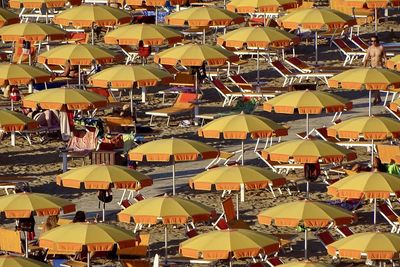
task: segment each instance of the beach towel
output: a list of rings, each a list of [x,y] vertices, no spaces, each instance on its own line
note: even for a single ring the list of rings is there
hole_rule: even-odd
[[[60,130],[62,138],[64,141],[68,141],[70,139],[71,135],[71,129],[67,112],[63,111],[60,111],[59,115],[60,125]]]

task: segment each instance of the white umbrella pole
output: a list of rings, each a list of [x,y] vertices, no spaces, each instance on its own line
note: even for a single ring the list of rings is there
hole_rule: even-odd
[[[16,145],[16,135],[14,131],[12,131],[11,134],[11,145],[14,146]]]
[[[368,116],[371,116],[371,101],[372,95],[371,97],[372,93],[370,89],[369,91],[369,96],[368,100],[369,98],[368,111]]]
[[[158,7],[155,7],[155,22],[156,26],[158,23],[158,18],[157,20],[158,16]]]
[[[309,115],[310,114],[306,113],[306,139],[308,139],[309,133]]]
[[[90,253],[88,250],[87,255],[87,266],[89,267],[90,265]]]
[[[105,222],[105,202],[103,202],[102,215],[102,221]]]
[[[172,180],[173,184],[173,195],[174,195],[176,194],[175,189],[175,160],[173,157],[172,164],[172,174],[173,182]]]
[[[376,219],[377,215],[376,217],[377,213],[377,201],[375,197],[374,200],[374,224],[376,224]]]
[[[315,45],[315,64],[318,65],[318,42],[317,44],[318,39],[318,35],[317,31],[315,31],[315,35],[314,39],[315,37],[314,43],[315,41],[314,47]]]
[[[165,225],[164,231],[164,235],[165,241],[164,239],[165,245],[165,263],[167,267],[168,257],[168,238],[167,225]]]
[[[131,117],[132,115],[133,117],[133,96],[132,89],[133,91],[132,87],[129,92],[130,102]]]
[[[371,169],[373,167],[374,153],[374,141],[372,138],[371,147]]]
[[[92,41],[92,45],[94,45],[94,25],[92,25],[91,30]]]
[[[376,6],[374,10],[375,12],[375,33],[377,33],[378,21],[377,14],[377,10]]]
[[[241,143],[242,156],[241,161],[243,167],[244,164],[244,140],[242,140]]]
[[[78,66],[78,87],[80,90],[81,86],[81,68],[79,64]]]
[[[25,233],[25,257],[28,258],[29,258],[28,253],[28,233],[27,231],[23,232]]]
[[[260,82],[260,80],[259,82],[260,78],[259,63],[259,47],[257,47],[257,85],[259,88]]]
[[[142,87],[142,103],[145,103],[146,101],[146,87]]]
[[[15,110],[14,109],[14,103],[12,102],[14,102],[12,98],[11,100],[11,111]]]
[[[306,186],[306,199],[310,198],[309,197],[309,189],[310,183],[307,179]]]
[[[305,252],[305,256],[304,260],[307,260],[308,258],[308,249],[307,245],[308,247],[307,240],[307,228],[305,227],[304,237],[305,239],[305,246],[304,250]]]
[[[205,42],[206,38],[206,30],[204,27],[203,32],[203,44],[205,44],[206,40]]]

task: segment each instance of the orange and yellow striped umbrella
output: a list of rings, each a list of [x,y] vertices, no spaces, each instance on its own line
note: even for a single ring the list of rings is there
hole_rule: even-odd
[[[13,85],[27,85],[33,82],[36,83],[42,83],[47,82],[51,80],[51,74],[44,70],[33,66],[22,64],[5,64],[0,64],[0,86]]]
[[[47,8],[60,8],[65,6],[67,2],[67,0],[10,0],[9,3],[10,7],[13,8],[17,9],[21,8],[34,9],[39,9],[43,7],[44,4]]]
[[[253,1],[243,0],[233,0],[225,6],[230,11],[238,13],[271,13],[289,9],[298,7],[298,2],[293,0],[257,0]]]
[[[6,9],[2,8],[0,8],[0,27],[7,25],[15,24],[20,22],[20,19],[18,15]]]
[[[0,30],[0,37],[2,41],[17,41],[22,38],[25,40],[32,41],[55,40],[61,40],[65,39],[66,33],[63,29],[49,24],[37,23],[21,23],[19,24],[15,24],[3,27]]]
[[[38,127],[38,123],[34,120],[20,113],[3,109],[0,109],[0,129],[6,132],[24,131],[22,130],[27,129],[29,130],[34,129]]]

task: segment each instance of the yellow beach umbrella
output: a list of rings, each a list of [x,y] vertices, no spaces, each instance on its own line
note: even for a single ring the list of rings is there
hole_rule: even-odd
[[[234,24],[239,24],[245,21],[243,17],[235,13],[222,8],[202,6],[203,7],[194,7],[173,13],[169,15],[165,18],[166,23],[170,25],[180,26],[187,25],[191,27],[204,27],[203,32],[203,44],[205,44],[205,28],[211,26],[228,26]]]
[[[366,233],[354,234],[345,238],[339,240],[328,245],[327,249],[329,254],[333,256],[338,256],[341,258],[359,259],[366,254],[366,258],[370,260],[390,260],[399,258],[400,246],[400,236],[397,234],[377,232],[368,232]]]
[[[129,13],[117,8],[110,7],[105,5],[82,5],[65,10],[53,18],[53,23],[65,26],[70,26],[86,28],[91,28],[92,43],[94,46],[94,36],[93,32],[94,26],[113,26],[130,23],[132,19],[131,15]]]
[[[149,66],[127,65],[118,65],[105,69],[93,75],[89,78],[89,82],[94,86],[109,88],[108,87],[123,89],[130,89],[130,91],[131,111],[133,115],[133,105],[132,90],[135,88],[142,88],[142,102],[145,102],[145,97],[146,93],[145,88],[151,86],[155,86],[159,84],[169,84],[173,80],[172,75],[168,72],[155,67]]]
[[[98,251],[112,251],[115,244],[121,249],[135,246],[135,237],[132,232],[112,225],[97,223],[73,223],[60,226],[44,233],[39,238],[39,246],[42,247],[57,251],[76,252],[81,252],[85,246],[88,252],[87,259],[87,266],[90,266],[90,253]]]
[[[301,9],[295,10],[289,14],[282,17],[277,21],[285,28],[296,29],[300,27],[306,29],[314,30],[315,32],[314,44],[315,48],[315,59],[317,65],[318,63],[318,47],[317,43],[318,37],[318,31],[325,28],[332,29],[337,29],[346,27],[356,25],[356,19],[348,15],[336,10],[328,8],[305,8]]]
[[[63,29],[52,25],[40,23],[18,23],[20,24],[15,24],[3,27],[0,30],[0,37],[2,41],[17,41],[22,38],[25,40],[32,41],[55,40],[61,40],[65,39],[66,33]]]
[[[139,6],[143,5],[143,1],[144,2],[146,6],[159,7],[164,7],[166,4],[167,0],[124,0],[125,4],[128,5],[135,6]],[[184,5],[187,3],[192,3],[197,1],[195,0],[171,0],[169,1],[171,5]]]
[[[26,116],[21,113],[16,112],[3,109],[0,109],[0,129],[3,131],[7,132],[11,132],[11,145],[14,146],[16,141],[15,138],[15,132],[20,131],[24,131],[22,130],[27,129],[29,130],[38,128],[38,122]]]
[[[38,83],[42,83],[50,81],[51,77],[50,73],[46,71],[33,66],[28,65],[24,64],[10,64],[0,64],[0,86],[13,85],[27,85],[33,82]]]
[[[281,175],[263,168],[251,166],[228,166],[224,167],[220,167],[205,171],[189,179],[189,186],[194,189],[199,190],[211,190],[213,184],[217,190],[241,190],[242,194],[244,189],[248,190],[252,190],[264,188],[269,188],[274,195],[272,187],[286,185],[286,179]]]
[[[395,100],[389,104],[389,106],[390,110],[394,111],[396,113],[399,111],[400,107],[400,99],[397,99]]]
[[[107,33],[104,38],[104,42],[107,44],[132,45],[138,45],[139,41],[143,41],[144,44],[153,46],[158,45],[162,45],[166,43],[169,45],[171,45],[181,41],[183,39],[183,35],[178,31],[164,26],[149,24],[133,24],[120,27]]]
[[[352,213],[343,209],[320,202],[316,201],[305,200],[303,201],[299,201],[281,204],[263,211],[258,214],[258,219],[259,223],[269,225],[273,224],[278,226],[296,227],[300,225],[305,227],[305,259],[308,259],[307,250],[307,236],[308,228],[316,228],[327,227],[330,225],[347,225],[353,222],[354,218]]]
[[[6,9],[2,8],[0,8],[0,27],[7,25],[18,23],[20,22],[20,19],[18,15]]]
[[[65,111],[66,110],[84,110],[97,108],[107,106],[107,99],[101,95],[91,92],[79,89],[65,88],[56,88],[58,89],[45,90],[26,96],[23,100],[23,107],[36,108],[38,104],[42,109],[52,109]]]
[[[371,164],[373,163],[374,153],[374,140],[379,140],[394,139],[400,137],[400,122],[391,118],[383,117],[368,116],[364,116],[346,120],[328,128],[328,135],[334,137],[354,139],[358,139],[362,138],[366,140],[371,140]]]
[[[67,0],[10,0],[9,3],[10,7],[13,8],[17,9],[21,8],[34,9],[39,9],[43,7],[44,5],[47,9],[50,8],[58,8],[66,6]]]
[[[288,10],[286,9],[296,8],[298,5],[297,1],[291,0],[258,0],[254,1],[238,0],[233,0],[226,5],[227,10],[238,13],[275,13],[282,10]]]
[[[386,63],[387,68],[399,71],[400,69],[400,55],[397,55],[387,60]]]
[[[334,267],[333,265],[329,264],[316,262],[306,261],[294,261],[280,265],[282,267]]]
[[[380,68],[358,68],[354,69],[348,70],[334,76],[328,80],[328,86],[332,88],[344,89],[353,90],[359,90],[364,89],[369,91],[369,115],[371,115],[371,90],[392,90],[400,88],[400,73],[391,70]]]
[[[241,114],[226,116],[213,120],[198,130],[198,135],[207,138],[214,138],[219,139],[221,136],[225,139],[237,139],[241,140],[242,148],[242,165],[244,165],[244,141],[249,137],[254,139],[265,138],[269,138],[273,136],[286,136],[288,133],[288,129],[281,125],[269,119],[259,116],[241,113]]]
[[[168,235],[167,234],[167,224],[185,224],[190,222],[194,223],[208,221],[215,215],[215,211],[212,209],[198,202],[186,199],[164,195],[164,196],[147,199],[143,200],[132,205],[118,214],[119,221],[130,223],[132,217],[137,226],[140,224],[156,224],[161,221],[165,228],[165,261],[167,262],[168,253],[167,248]]]
[[[190,161],[210,159],[217,157],[219,155],[219,151],[211,146],[198,141],[176,138],[171,138],[169,139],[164,139],[148,142],[137,147],[129,151],[129,159],[133,161],[142,161],[146,160],[149,162],[172,162],[173,194],[175,196],[175,162],[186,161]]]
[[[50,267],[51,265],[36,260],[25,258],[23,258],[18,256],[6,255],[2,255],[4,256],[0,256],[0,267]]]
[[[263,107],[264,110],[270,112],[275,111],[276,113],[293,114],[296,112],[299,114],[306,114],[306,134],[308,137],[309,131],[309,114],[319,114],[323,112],[341,112],[345,110],[350,110],[352,107],[352,102],[339,96],[321,91],[313,91],[305,90],[303,91],[295,91],[286,93],[273,98],[268,101],[264,102]]]
[[[351,175],[346,177],[342,179],[328,187],[328,194],[335,197],[344,198],[351,198],[358,199],[362,198],[367,199],[374,199],[374,225],[376,222],[376,199],[390,199],[391,194],[395,194],[398,198],[400,195],[400,177],[380,172],[364,172]]]
[[[213,231],[196,236],[179,244],[179,252],[182,256],[196,259],[201,258],[207,260],[229,260],[229,266],[232,266],[232,258],[239,259],[243,258],[256,257],[259,255],[269,255],[279,251],[279,241],[277,238],[267,234],[257,232],[253,230],[241,229],[226,229],[228,230]]]
[[[257,84],[259,84],[259,49],[265,49],[271,47],[285,47],[299,43],[300,39],[294,35],[280,29],[269,27],[242,27],[217,38],[217,44],[227,47],[240,48],[245,46],[248,48],[256,48],[257,52]]]

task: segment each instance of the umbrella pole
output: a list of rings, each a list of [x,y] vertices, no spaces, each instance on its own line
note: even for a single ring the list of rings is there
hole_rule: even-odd
[[[88,250],[87,257],[87,266],[89,267],[90,265],[90,253]]]
[[[316,40],[314,40],[315,44],[314,43],[315,49],[315,65],[318,65],[318,44],[317,42],[318,38],[318,34],[316,30],[315,33],[314,39]]]
[[[241,161],[243,167],[244,164],[244,142],[242,139],[241,144],[242,156]]]
[[[307,244],[307,229],[305,226],[305,233],[304,231],[305,241],[305,256],[304,260],[307,260],[308,258],[308,253],[307,249],[308,251]]]
[[[28,253],[28,233],[27,231],[23,232],[25,233],[25,257],[28,258],[29,258]]]
[[[257,90],[258,90],[260,85],[260,80],[259,82],[260,78],[259,65],[259,47],[257,47],[257,88],[258,86]]]
[[[92,25],[91,30],[92,41],[92,45],[94,45],[94,30],[93,26],[95,25]]]
[[[156,6],[155,9],[155,25],[159,24],[158,23],[158,18],[157,20],[158,16],[158,6]]]
[[[131,116],[133,116],[133,97],[132,88],[129,92],[130,102],[130,106]]]
[[[146,87],[142,87],[142,103],[146,103]]]
[[[372,95],[371,97],[372,93],[370,89],[369,91],[369,96],[368,100],[369,98],[368,111],[368,116],[371,116],[371,101]]]
[[[203,29],[203,44],[205,44],[206,35],[206,31],[204,27]]]
[[[376,217],[377,211],[377,202],[375,197],[374,200],[374,226],[376,223],[376,219],[377,215]]]
[[[172,164],[172,174],[173,182],[172,180],[173,184],[173,195],[174,195],[176,194],[175,189],[175,160],[173,157]]]
[[[375,33],[377,33],[377,29],[378,25],[377,24],[378,20],[377,15],[377,9],[376,6],[374,10],[375,12]]]
[[[164,229],[164,233],[165,241],[164,239],[165,244],[165,264],[167,267],[168,257],[168,237],[167,226],[166,224]]]
[[[306,139],[308,139],[309,133],[309,115],[310,114],[306,113]]]
[[[306,186],[306,199],[310,198],[309,197],[309,189],[310,183],[307,179]]]
[[[374,153],[374,141],[372,138],[371,147],[371,170],[373,167]]]
[[[81,68],[79,64],[78,66],[78,87],[80,90],[81,86]]]
[[[102,222],[105,222],[105,202],[103,202],[102,215]]]
[[[14,131],[12,131],[11,134],[11,145],[14,146],[16,145],[16,135]]]

